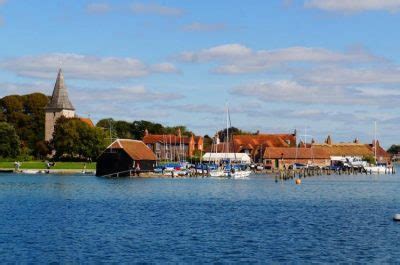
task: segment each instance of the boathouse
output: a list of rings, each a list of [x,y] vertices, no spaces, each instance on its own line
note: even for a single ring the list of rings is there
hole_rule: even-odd
[[[129,176],[131,172],[129,171],[138,170],[142,172],[152,171],[156,163],[156,157],[154,154],[142,141],[126,139],[118,139],[111,144],[110,144],[104,152],[97,158],[96,173],[97,176],[115,175],[122,176]]]
[[[320,148],[291,147],[270,147],[265,149],[264,156],[264,164],[268,165],[272,168],[279,168],[288,167],[296,163],[307,165],[308,164],[316,165],[321,167],[330,165],[330,155],[327,151]]]

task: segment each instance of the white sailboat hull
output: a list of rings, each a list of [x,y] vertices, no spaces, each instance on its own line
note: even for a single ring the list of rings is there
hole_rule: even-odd
[[[388,174],[392,173],[393,169],[391,167],[381,166],[367,166],[363,168],[369,173],[374,174]]]

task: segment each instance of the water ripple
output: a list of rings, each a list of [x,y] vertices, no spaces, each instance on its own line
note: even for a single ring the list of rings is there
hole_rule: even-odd
[[[14,175],[0,175],[0,212],[1,216],[0,237],[0,256],[3,263],[133,263],[255,263],[268,261],[282,263],[399,263],[400,252],[397,244],[400,225],[391,220],[393,213],[400,212],[398,191],[400,187],[399,175],[375,176],[328,176],[304,179],[302,185],[296,186],[292,182],[276,183],[270,178],[255,177],[247,181],[221,181],[209,179],[106,179],[92,177],[51,175],[38,176]]]

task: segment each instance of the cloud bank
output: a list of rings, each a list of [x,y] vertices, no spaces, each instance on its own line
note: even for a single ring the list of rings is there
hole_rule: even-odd
[[[184,12],[183,10],[178,8],[160,5],[158,4],[139,3],[135,3],[131,5],[131,11],[136,14],[152,15],[171,16],[181,16]]]
[[[222,23],[206,24],[208,23],[193,22],[195,23],[193,23],[183,26],[183,30],[189,32],[205,32],[220,31],[226,29],[226,25]]]
[[[266,71],[279,66],[297,63],[362,63],[372,62],[380,60],[379,58],[362,49],[354,49],[349,51],[343,52],[332,51],[324,48],[306,47],[291,47],[273,50],[253,50],[243,45],[234,43],[230,44],[221,45],[197,51],[182,52],[178,57],[181,62],[201,63],[212,62],[218,65],[210,71],[222,74],[240,74]]]
[[[36,56],[29,56],[6,59],[0,61],[0,68],[6,70],[13,72],[20,76],[42,78],[54,78],[55,69],[62,67],[68,74],[69,78],[84,79],[88,80],[93,79],[104,80],[127,79],[136,78],[158,73],[178,73],[177,69],[173,64],[165,62],[154,64],[147,64],[135,58],[105,57],[92,56],[76,54],[71,54],[58,53],[54,54],[48,54]]]
[[[328,11],[338,12],[353,13],[367,11],[379,11],[379,10],[383,11],[396,12],[400,10],[400,0],[309,0],[304,3],[305,8],[313,8]]]

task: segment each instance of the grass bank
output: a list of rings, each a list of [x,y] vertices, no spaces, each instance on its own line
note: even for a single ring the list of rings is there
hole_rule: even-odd
[[[52,169],[59,170],[82,170],[84,167],[85,163],[83,162],[56,162],[55,166],[50,168]],[[37,169],[39,170],[46,169],[46,163],[42,161],[29,161],[25,162],[21,162],[20,161],[21,165],[20,169]],[[0,168],[3,169],[14,169],[14,162],[0,162]],[[86,169],[89,170],[95,170],[96,166],[96,163],[92,162],[93,163],[86,163]]]

